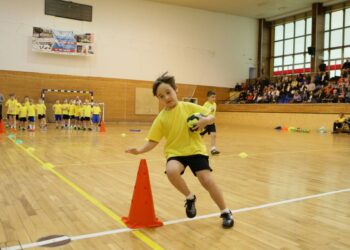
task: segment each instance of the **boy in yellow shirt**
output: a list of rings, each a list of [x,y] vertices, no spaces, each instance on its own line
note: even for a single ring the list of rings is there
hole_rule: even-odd
[[[92,108],[90,103],[89,100],[86,99],[84,104],[83,107],[84,105],[83,111],[84,109],[83,116],[83,130],[89,129],[87,130],[91,131],[92,130],[91,126],[91,122]]]
[[[92,110],[92,114],[93,114],[92,118],[92,122],[95,130],[98,131],[98,125],[100,121],[101,108],[100,107],[98,103],[94,103]]]
[[[67,99],[65,99],[63,104],[61,105],[62,109],[63,119],[63,123],[65,128],[68,128],[69,120],[69,108],[70,104],[69,104]]]
[[[187,124],[187,118],[194,113],[200,113],[206,115],[200,118],[193,128],[200,130],[210,124],[214,123],[214,118],[206,108],[189,102],[182,102],[177,100],[175,80],[173,76],[168,76],[166,72],[153,83],[153,93],[165,107],[154,120],[147,137],[147,142],[142,146],[138,148],[128,148],[125,153],[130,153],[136,155],[147,152],[155,148],[164,136],[166,140],[164,150],[167,161],[166,168],[166,173],[169,180],[174,186],[179,191],[186,197],[185,207],[187,216],[191,218],[196,216],[196,210],[195,206],[196,196],[191,192],[182,176],[187,166],[189,166],[193,174],[198,178],[200,183],[209,193],[211,197],[221,211],[222,225],[225,228],[231,228],[234,223],[231,211],[226,206],[222,192],[217,185],[211,175],[212,170],[210,167],[206,148],[199,133],[190,131]]]
[[[35,120],[36,108],[35,104],[34,104],[32,99],[29,100],[29,105],[27,106],[28,116],[28,125],[29,131],[35,131]]]
[[[216,155],[220,153],[216,148],[216,128],[215,123],[214,123],[206,126],[204,131],[200,133],[202,137],[203,136],[207,133],[211,136],[211,153],[212,155]],[[207,100],[203,106],[210,110],[210,114],[214,116],[215,117],[216,110],[216,106],[215,99],[216,101],[216,96],[215,92],[211,91],[208,91],[207,96]]]
[[[28,112],[28,110],[25,102],[23,102],[23,103],[19,108],[19,120],[20,124],[19,125],[19,129],[25,130],[26,128],[26,124]]]
[[[76,101],[75,107],[75,111],[74,115],[75,119],[74,125],[74,129],[80,129],[80,122],[81,110],[81,106],[80,102]]]
[[[341,112],[339,115],[339,117],[337,119],[333,124],[333,133],[337,133],[342,130],[345,124],[347,119],[346,118],[344,114],[344,113]]]
[[[5,99],[4,98],[3,94],[1,92],[0,94],[0,120],[1,122],[3,118],[2,117],[2,106]]]
[[[7,107],[7,114],[8,122],[11,129],[16,129],[16,124],[17,106],[17,101],[15,95],[16,94],[10,94],[8,99],[5,104],[5,107]]]
[[[63,129],[62,118],[62,105],[61,105],[59,100],[56,100],[56,102],[53,106],[53,109],[55,117],[56,125],[56,129],[58,129],[61,124],[61,126],[62,130]]]
[[[70,100],[69,109],[69,115],[68,126],[71,128],[73,128],[73,121],[75,121],[75,108],[76,110],[75,100],[73,99]]]
[[[43,99],[40,98],[38,101],[38,104],[36,105],[36,109],[41,130],[46,128],[46,105],[44,103]]]

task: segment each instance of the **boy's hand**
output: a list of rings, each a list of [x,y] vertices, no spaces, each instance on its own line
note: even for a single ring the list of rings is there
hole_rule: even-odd
[[[125,153],[130,153],[131,154],[138,155],[139,153],[139,152],[137,148],[129,148],[125,150]]]
[[[200,131],[205,128],[208,122],[207,121],[206,117],[201,116],[197,123],[196,123],[192,129],[194,130],[198,130]]]

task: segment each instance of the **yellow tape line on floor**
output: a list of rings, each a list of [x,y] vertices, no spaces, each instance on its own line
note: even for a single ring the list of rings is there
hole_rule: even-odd
[[[33,154],[32,150],[27,150],[23,145],[17,144],[15,140],[9,138],[12,142],[35,160],[41,164],[41,167],[49,171],[55,175],[64,182],[76,191],[82,196],[93,204],[101,210],[110,217],[123,226],[126,227],[120,216],[116,215],[113,211],[108,208],[95,198],[83,190],[74,183],[58,172],[54,170],[54,166],[50,163],[46,163]],[[138,238],[150,247],[150,248],[158,250],[164,249],[155,242],[140,231],[133,230],[132,233]]]

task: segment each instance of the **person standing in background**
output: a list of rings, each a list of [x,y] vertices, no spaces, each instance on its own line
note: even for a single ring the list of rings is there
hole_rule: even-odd
[[[206,126],[203,132],[200,133],[201,136],[203,136],[207,133],[210,135],[211,139],[211,154],[213,155],[217,155],[220,153],[216,148],[216,128],[215,123],[214,123]],[[208,99],[207,100],[203,106],[210,110],[210,116],[211,114],[214,118],[215,117],[216,111],[216,93],[212,91],[208,91],[207,96]]]
[[[0,93],[0,121],[2,121],[2,106],[5,100],[3,95],[4,94]]]

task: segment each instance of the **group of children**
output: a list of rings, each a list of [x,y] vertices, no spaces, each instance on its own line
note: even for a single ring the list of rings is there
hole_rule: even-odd
[[[99,123],[100,123],[101,109],[98,103],[93,104],[86,100],[83,104],[78,96],[75,100],[69,100],[65,99],[61,105],[59,100],[52,106],[55,117],[56,125],[56,129],[61,128],[69,128],[86,130],[91,130],[94,128],[97,132]],[[46,116],[46,106],[43,99],[39,99],[37,104],[26,95],[22,104],[16,98],[15,94],[10,94],[8,99],[5,103],[5,107],[7,110],[7,127],[15,130],[17,127],[21,130],[35,131],[36,117],[39,121],[39,125],[41,129],[47,129]],[[18,121],[19,125],[16,125]]]
[[[94,130],[98,131],[98,126],[100,122],[101,109],[98,103],[91,103],[86,99],[83,104],[79,99],[73,100],[73,99],[69,101],[65,99],[62,105],[58,99],[54,105],[53,104],[53,109],[55,117],[56,125],[56,129],[60,128],[71,128],[81,130],[79,129],[86,130]]]
[[[8,99],[5,103],[5,108],[7,108],[7,127],[15,130],[17,127],[17,121],[19,122],[19,126],[18,126],[20,130],[24,130],[28,129],[30,131],[35,131],[35,119],[37,115],[39,121],[39,125],[41,129],[46,129],[46,107],[43,100],[39,99],[37,104],[34,104],[34,101],[27,96],[24,99],[23,103],[20,103],[16,98],[15,94],[10,94]]]

